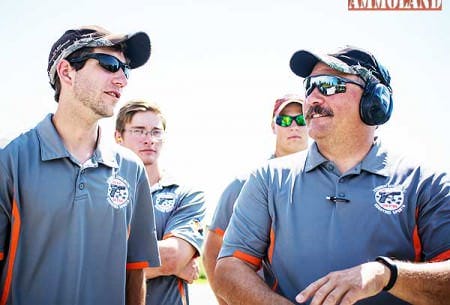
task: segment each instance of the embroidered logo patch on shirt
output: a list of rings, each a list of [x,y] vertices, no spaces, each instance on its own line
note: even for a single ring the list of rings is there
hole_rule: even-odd
[[[155,196],[155,209],[156,209],[161,212],[166,213],[170,212],[174,209],[175,205],[175,199],[176,195],[172,193],[160,193]]]
[[[123,178],[119,176],[112,176],[107,180],[108,185],[107,198],[110,205],[117,209],[123,208],[127,206],[129,202],[129,185],[127,181]]]
[[[375,201],[376,199],[375,207],[380,211],[386,214],[397,214],[403,211],[405,207],[404,200],[404,189],[400,186],[387,185],[383,185],[378,187],[374,189]]]

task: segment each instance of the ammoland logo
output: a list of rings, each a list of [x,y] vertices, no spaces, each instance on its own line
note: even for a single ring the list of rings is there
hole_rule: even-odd
[[[442,0],[348,0],[348,10],[396,10],[398,11],[405,10],[412,11],[410,10],[419,11],[442,11]]]

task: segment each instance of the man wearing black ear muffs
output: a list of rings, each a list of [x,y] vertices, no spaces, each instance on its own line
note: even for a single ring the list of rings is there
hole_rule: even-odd
[[[366,304],[447,304],[450,297],[450,182],[448,174],[431,171],[386,147],[375,135],[376,128],[389,120],[393,106],[389,72],[369,52],[353,47],[346,47],[335,53],[320,55],[304,50],[296,52],[291,58],[290,65],[293,72],[303,78],[306,99],[303,106],[309,136],[315,140],[307,152],[270,161],[251,175],[239,197],[226,234],[215,272],[217,293],[230,304]],[[262,281],[255,272],[262,264],[266,278]]]

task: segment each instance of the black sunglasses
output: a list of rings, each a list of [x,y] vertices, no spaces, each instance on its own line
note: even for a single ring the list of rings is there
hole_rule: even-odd
[[[71,63],[76,63],[83,62],[89,59],[96,59],[99,63],[101,67],[110,72],[114,73],[121,69],[122,69],[127,79],[129,78],[130,70],[130,66],[122,62],[114,56],[108,54],[98,53],[92,53],[79,57],[70,59],[66,59]]]
[[[295,121],[298,126],[305,126],[306,124],[304,117],[301,113],[300,115],[294,116],[284,115],[280,115],[276,116],[275,121],[276,124],[282,127],[287,127],[291,126],[292,122]]]
[[[310,95],[317,86],[322,95],[328,96],[340,93],[346,92],[346,84],[349,83],[354,84],[364,89],[364,84],[342,77],[334,75],[313,75],[315,76],[310,76],[304,79],[303,85],[304,83],[305,93],[306,97]]]

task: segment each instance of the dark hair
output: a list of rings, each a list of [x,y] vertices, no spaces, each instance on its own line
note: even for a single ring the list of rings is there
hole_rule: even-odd
[[[89,54],[93,53],[94,47],[84,47],[72,53],[65,58],[67,60],[72,59],[78,57],[82,57],[88,54]],[[59,103],[59,100],[61,88],[60,80],[57,71],[55,74],[55,82],[54,87],[53,87],[55,91],[54,96],[55,101]],[[77,62],[71,63],[69,64],[77,71],[81,69],[82,69],[85,64],[85,60],[81,62]],[[111,49],[124,52],[125,50],[125,45],[121,44],[118,44],[111,47],[110,46]]]

